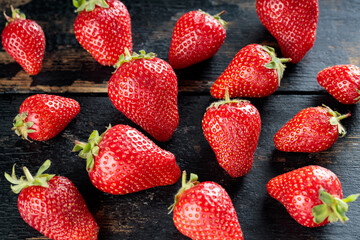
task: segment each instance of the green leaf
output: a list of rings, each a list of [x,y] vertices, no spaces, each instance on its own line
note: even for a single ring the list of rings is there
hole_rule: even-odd
[[[36,176],[35,174],[35,178],[38,177],[40,177],[43,173],[44,172],[49,169],[50,165],[51,167],[51,162],[50,160],[46,160],[43,164],[38,170]]]
[[[352,194],[354,195],[350,195],[346,198],[342,200],[347,203],[352,202],[354,202],[356,199],[357,201],[357,199],[360,195],[360,194]]]
[[[318,224],[319,224],[325,220],[329,215],[329,209],[327,205],[326,204],[322,204],[320,205],[314,206],[312,210],[312,213],[314,217],[314,222]]]

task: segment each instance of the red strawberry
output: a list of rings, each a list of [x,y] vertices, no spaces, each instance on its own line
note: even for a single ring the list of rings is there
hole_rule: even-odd
[[[113,194],[125,194],[139,191],[154,187],[174,184],[179,178],[181,173],[173,154],[160,148],[140,132],[132,127],[125,125],[117,125],[110,128],[100,136],[96,130],[90,135],[88,143],[76,142],[73,151],[80,151],[79,156],[83,158],[87,159],[87,169],[93,185],[102,191]]]
[[[18,200],[18,206],[19,212],[24,221],[32,227],[47,237],[56,240],[96,240],[98,234],[99,228],[93,217],[89,211],[83,198],[73,183],[66,177],[44,174],[42,173],[49,168],[51,163],[48,159],[39,169],[34,178],[26,167],[23,168],[26,178],[24,176],[18,179],[15,174],[15,164],[11,176],[5,172],[6,179],[13,184],[11,187],[16,194],[20,193]]]
[[[223,43],[226,37],[226,31],[224,27],[226,23],[219,16],[224,13],[224,11],[214,16],[208,14],[200,10],[198,11],[192,11],[185,14],[178,20],[175,26],[172,37],[169,54],[169,62],[175,70],[187,67],[205,60],[215,55]]]
[[[239,177],[248,173],[252,166],[254,154],[256,149],[261,127],[261,121],[259,112],[252,104],[247,101],[234,99],[230,100],[226,92],[225,100],[213,103],[207,110],[202,121],[202,126],[205,137],[214,151],[216,155],[217,160],[222,168],[226,170],[231,177]]]
[[[285,68],[284,62],[287,62],[291,59],[280,59],[276,57],[275,50],[270,47],[257,44],[251,44],[246,46],[239,51],[226,69],[216,81],[211,88],[211,95],[216,98],[224,99],[225,89],[228,89],[231,98],[236,97],[264,97],[270,95],[275,92],[280,84]]]
[[[132,46],[131,21],[129,13],[125,5],[121,2],[117,0],[74,0],[73,3],[79,13],[74,23],[74,29],[76,38],[85,50],[87,50],[101,65],[114,65],[119,59],[120,55],[124,53],[124,49],[128,48],[131,53]]]
[[[170,139],[178,125],[179,119],[177,103],[177,95],[178,91],[177,82],[177,78],[171,66],[166,62],[161,59],[155,57],[154,53],[147,54],[143,51],[140,51],[140,55],[135,53],[131,56],[127,49],[125,55],[122,55],[119,61],[116,65],[117,69],[110,79],[108,86],[108,94],[114,106],[126,116],[141,127],[159,141],[166,141]]]
[[[27,73],[31,75],[35,75],[39,73],[41,69],[42,63],[43,58],[45,50],[45,36],[41,26],[32,20],[26,19],[25,15],[19,12],[19,9],[14,9],[11,5],[12,13],[12,18],[8,17],[5,13],[5,16],[8,22],[2,33],[2,44],[7,53],[17,62],[18,62]]]
[[[271,0],[256,0],[256,10],[260,20],[269,31],[277,40],[284,56],[290,58],[292,63],[298,63],[312,47],[315,41],[318,17],[319,13],[318,0],[279,0],[275,1]]]
[[[215,182],[206,181],[201,183],[197,182],[197,175],[191,174],[190,179],[187,183],[185,170],[182,177],[182,187],[175,197],[175,203],[170,208],[173,212],[173,220],[176,227],[180,232],[194,240],[213,239],[242,240],[244,237],[238,220],[237,215],[231,200],[225,189]]]
[[[319,72],[317,78],[318,83],[323,87],[335,98],[341,103],[346,104],[354,104],[359,102],[360,98],[360,68],[354,65],[338,65],[329,67]]]
[[[277,149],[281,151],[290,152],[305,152],[309,153],[320,152],[329,149],[336,141],[339,135],[343,136],[347,133],[340,123],[340,120],[350,116],[350,113],[341,116],[339,113],[332,110],[323,104],[324,107],[310,107],[302,110],[297,114],[276,133],[274,137],[274,142]]]
[[[331,222],[335,222],[339,220],[343,223],[349,219],[345,216],[345,212],[348,211],[348,202],[354,202],[359,195],[360,194],[351,195],[344,200],[340,182],[336,175],[328,169],[318,166],[306,166],[278,176],[270,180],[267,185],[267,190],[270,196],[282,203],[289,213],[297,222],[306,227],[317,227],[325,225]]]
[[[24,139],[29,140],[28,138],[39,141],[45,141],[54,137],[61,132],[80,111],[80,106],[78,102],[72,99],[54,95],[40,94],[36,94],[25,99],[20,107],[19,114],[15,117],[12,130],[15,130],[16,134]]]

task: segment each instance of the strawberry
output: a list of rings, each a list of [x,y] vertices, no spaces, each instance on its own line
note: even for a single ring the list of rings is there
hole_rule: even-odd
[[[226,37],[226,31],[224,27],[226,22],[219,17],[226,11],[223,11],[218,14],[213,16],[205,12],[200,10],[196,11],[192,11],[185,14],[178,20],[173,31],[169,53],[169,62],[175,70],[187,67],[210,58],[218,52]]]
[[[271,0],[256,0],[256,11],[262,23],[276,39],[278,42],[282,53],[285,57],[290,58],[292,63],[297,63],[302,60],[306,53],[313,47],[315,40],[319,11],[318,0],[279,0],[275,1]]]
[[[306,227],[317,227],[325,225],[331,222],[335,222],[339,220],[343,223],[349,219],[345,216],[345,212],[348,211],[348,205],[347,203],[355,201],[359,194],[351,195],[343,200],[343,195],[340,182],[338,178],[334,173],[327,169],[319,166],[312,165],[300,168],[275,177],[268,182],[266,187],[269,195],[277,200],[286,208],[289,213],[297,222]]]
[[[310,107],[302,110],[297,114],[288,122],[275,134],[274,141],[276,148],[281,151],[290,152],[305,152],[309,153],[320,152],[329,149],[336,141],[339,135],[343,136],[347,133],[344,128],[340,123],[341,120],[350,116],[350,113],[341,116],[338,112],[332,110],[323,104],[323,107]]]
[[[318,83],[323,87],[336,99],[341,103],[346,104],[354,104],[359,102],[360,98],[360,68],[354,65],[337,65],[324,69],[318,73],[317,78]]]
[[[28,138],[39,141],[45,141],[54,137],[61,132],[80,111],[80,106],[78,102],[72,99],[54,95],[42,94],[36,94],[25,99],[20,107],[19,114],[15,117],[12,130],[14,130],[16,134],[24,139],[29,140]]]
[[[166,62],[161,59],[155,57],[155,53],[146,53],[140,50],[140,54],[134,53],[132,56],[127,49],[124,54],[120,57],[119,61],[115,66],[117,69],[110,79],[108,85],[108,94],[114,106],[128,118],[140,126],[158,141],[166,141],[170,139],[178,125],[179,119],[177,103],[177,95],[178,91],[176,75],[171,66]]]
[[[13,184],[11,187],[14,193],[19,194],[18,201],[18,209],[21,216],[26,223],[47,237],[56,240],[96,240],[99,230],[99,228],[93,217],[89,211],[83,198],[73,183],[67,177],[43,174],[50,166],[50,160],[46,160],[39,170],[34,178],[26,167],[23,168],[26,178],[23,176],[18,179],[15,174],[15,164],[11,176],[5,172],[6,179]]]
[[[226,170],[231,177],[239,177],[248,173],[252,166],[254,154],[256,149],[261,127],[261,122],[260,115],[257,109],[248,101],[235,99],[231,100],[226,92],[225,100],[213,103],[207,110],[204,115],[202,122],[202,126],[205,137],[214,151],[216,155],[217,160],[222,168]]]
[[[173,154],[160,148],[156,145],[139,131],[129,126],[120,124],[113,127],[109,127],[105,133],[99,135],[98,131],[93,131],[89,138],[89,142],[85,143],[76,141],[73,151],[80,151],[79,156],[83,158],[87,159],[87,169],[91,181],[95,187],[102,191],[112,194],[125,194],[139,191],[154,187],[174,184],[179,178],[181,173]]]
[[[236,55],[225,70],[215,82],[211,88],[211,94],[213,97],[223,99],[225,94],[225,89],[228,89],[231,98],[236,97],[264,97],[270,95],[275,92],[280,84],[285,68],[284,62],[288,62],[290,59],[283,58],[281,59],[276,57],[275,50],[270,47],[257,44],[250,44],[241,49]]]
[[[132,46],[131,21],[129,13],[125,5],[121,2],[117,0],[73,0],[74,5],[79,13],[75,20],[74,25],[75,36],[82,47],[90,53],[96,61],[103,65],[111,66],[115,64],[126,47],[131,53]]]
[[[12,17],[7,16],[4,12],[5,17],[8,22],[3,30],[2,35],[2,44],[7,53],[17,62],[21,65],[21,66],[27,73],[31,75],[35,75],[39,73],[41,69],[44,54],[45,50],[45,36],[43,31],[40,25],[38,25],[35,21],[27,19],[24,14],[20,13],[19,9],[15,9],[11,6],[12,13]]]
[[[190,180],[186,183],[186,174],[184,170],[182,177],[182,187],[176,195],[174,204],[170,206],[170,214],[173,210],[173,220],[176,227],[180,232],[194,240],[211,239],[220,239],[243,240],[243,234],[238,220],[237,215],[231,200],[225,189],[218,184],[210,181],[199,183],[197,180],[197,175],[191,173]]]

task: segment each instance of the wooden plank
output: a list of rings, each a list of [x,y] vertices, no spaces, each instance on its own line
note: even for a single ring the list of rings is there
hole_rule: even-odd
[[[181,15],[189,11],[201,8],[214,14],[225,9],[227,13],[222,16],[228,23],[227,38],[223,46],[213,58],[189,68],[177,71],[180,92],[208,92],[212,84],[225,69],[231,60],[242,47],[252,43],[266,44],[277,47],[276,42],[259,20],[255,10],[255,4],[253,0],[232,1],[218,0],[214,1],[198,0],[191,1],[187,0],[166,1],[162,0],[147,1],[137,0],[127,0],[123,3],[128,7],[132,20],[133,42],[135,51],[143,49],[157,53],[160,58],[167,60],[173,27]],[[40,0],[33,1],[27,0],[15,0],[11,2],[23,10],[29,18],[36,20],[43,27],[46,37],[46,51],[42,70],[38,76],[28,76],[15,61],[10,58],[2,47],[0,53],[0,92],[14,93],[57,92],[79,93],[86,92],[107,92],[107,82],[111,76],[112,68],[100,66],[76,41],[73,30],[73,23],[76,16],[71,1],[64,1],[60,2]],[[358,30],[360,3],[355,0],[348,1],[320,0],[320,14],[316,41],[314,46],[299,64],[288,64],[284,78],[278,92],[303,92],[324,91],[316,82],[316,74],[325,67],[337,64],[350,64],[360,65],[360,34]],[[0,2],[0,7],[9,9],[9,2]],[[3,24],[0,28],[2,32]]]
[[[180,123],[173,137],[167,142],[157,144],[175,155],[181,169],[199,174],[200,181],[210,180],[221,184],[228,192],[232,200],[246,239],[335,239],[354,240],[360,233],[357,223],[360,218],[360,201],[352,203],[348,215],[350,221],[344,225],[338,223],[315,229],[304,228],[293,220],[282,206],[268,195],[265,186],[269,180],[277,175],[306,165],[315,164],[328,168],[336,173],[342,183],[344,195],[349,195],[358,191],[360,163],[358,159],[360,152],[359,144],[360,128],[359,106],[345,106],[338,103],[329,95],[273,95],[267,98],[251,100],[261,114],[262,128],[257,149],[255,153],[253,169],[244,178],[232,179],[219,167],[214,154],[202,133],[201,121],[207,106],[214,100],[208,95],[197,95],[180,93],[179,102]],[[167,208],[171,203],[180,183],[170,186],[154,188],[136,193],[120,196],[106,194],[94,188],[88,178],[84,161],[71,151],[75,140],[85,140],[94,128],[102,132],[108,124],[128,124],[144,132],[115,109],[106,95],[102,96],[82,94],[63,95],[72,97],[80,102],[81,110],[79,114],[60,135],[46,142],[27,142],[20,139],[10,130],[12,118],[16,115],[20,104],[29,95],[15,94],[2,94],[0,98],[0,128],[3,132],[0,136],[0,170],[10,172],[13,164],[17,164],[18,174],[22,165],[28,166],[33,173],[44,160],[51,159],[53,164],[50,171],[70,178],[78,188],[85,199],[90,210],[101,228],[99,239],[107,240],[118,239],[179,239],[188,239],[178,232],[172,221],[172,216],[167,214]],[[352,112],[351,118],[342,121],[349,133],[343,138],[338,140],[333,147],[326,151],[314,154],[284,153],[275,149],[272,139],[278,129],[303,108],[324,104],[343,113]],[[40,234],[22,221],[17,209],[17,196],[10,191],[9,183],[3,179],[0,183],[0,223],[0,235],[9,240],[26,239],[43,239]]]

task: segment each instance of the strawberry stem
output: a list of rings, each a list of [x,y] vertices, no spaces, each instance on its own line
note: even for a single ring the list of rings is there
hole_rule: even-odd
[[[278,77],[278,84],[280,87],[280,83],[284,73],[286,67],[283,63],[289,62],[292,60],[289,58],[279,58],[276,56],[275,49],[271,47],[267,46],[262,46],[261,49],[268,53],[270,55],[271,59],[271,61],[265,65],[266,68],[271,69],[275,69],[277,73]]]
[[[8,173],[5,172],[5,177],[11,184],[12,182],[11,188],[13,192],[17,194],[21,192],[24,188],[31,186],[36,186],[49,187],[48,183],[47,183],[51,178],[55,176],[55,175],[46,174],[42,174],[50,167],[51,163],[51,160],[46,160],[42,166],[39,169],[34,178],[26,167],[23,167],[23,169],[25,176],[26,177],[22,176],[18,179],[16,176],[15,171],[15,164],[13,165],[11,177]]]
[[[77,8],[75,12],[81,12],[85,10],[87,11],[85,12],[89,12],[94,10],[96,6],[103,8],[109,8],[109,6],[106,1],[107,0],[73,0],[73,5]]]
[[[79,156],[84,159],[86,159],[86,169],[89,173],[93,169],[95,162],[95,157],[99,155],[98,154],[100,149],[98,145],[101,141],[104,135],[111,127],[111,125],[109,125],[106,130],[106,131],[99,135],[99,132],[96,130],[93,131],[89,137],[87,143],[85,142],[75,141],[75,145],[72,151],[76,152],[80,151]]]
[[[349,113],[342,115],[336,111],[334,111],[330,108],[327,106],[323,104],[322,106],[326,108],[327,110],[332,116],[330,119],[330,124],[332,125],[336,125],[338,126],[338,130],[340,137],[342,137],[346,135],[346,129],[342,126],[343,125],[339,122],[343,119],[347,118],[351,116],[351,114]]]
[[[147,54],[144,50],[140,50],[139,53],[141,54],[133,53],[131,54],[128,48],[125,48],[124,53],[120,55],[118,62],[114,65],[114,68],[118,68],[123,64],[134,60],[143,59],[150,59],[156,57],[156,54],[152,52],[148,53]]]
[[[212,17],[219,21],[221,25],[225,28],[227,24],[227,22],[222,19],[221,16],[223,14],[227,12],[224,10],[219,13],[215,15],[212,15],[200,9],[198,11],[202,13]]]
[[[24,13],[21,13],[19,9],[14,9],[14,8],[11,4],[10,9],[11,7],[11,13],[12,11],[11,17],[7,16],[5,10],[3,13],[7,21],[6,26],[9,23],[14,21],[17,20],[21,19],[24,20],[26,19],[26,17]]]
[[[344,199],[340,199],[335,197],[331,195],[322,188],[319,191],[319,199],[324,203],[313,207],[312,211],[314,218],[314,222],[318,224],[322,223],[326,218],[330,222],[335,222],[339,220],[343,223],[344,223],[349,219],[345,216],[345,212],[347,212],[349,207],[347,203],[355,201],[360,195],[360,194],[355,194],[351,195]]]
[[[28,138],[28,134],[31,133],[35,132],[36,130],[30,128],[35,124],[32,122],[27,122],[26,119],[28,115],[28,113],[26,112],[22,112],[22,113],[17,115],[14,119],[13,122],[14,122],[13,125],[12,130],[14,130],[16,134],[16,135],[21,136],[21,138],[31,142]]]
[[[213,107],[217,109],[218,108],[223,105],[230,103],[235,103],[248,102],[250,101],[239,99],[230,99],[228,88],[226,88],[225,91],[225,95],[224,100],[216,101],[218,102],[214,102],[206,109],[209,109]]]
[[[198,176],[197,175],[192,173],[190,174],[190,178],[188,182],[186,182],[186,171],[183,171],[182,178],[182,186],[179,190],[175,196],[175,198],[174,203],[167,209],[171,210],[167,213],[169,214],[172,212],[179,201],[181,194],[185,191],[199,184],[198,180]]]

